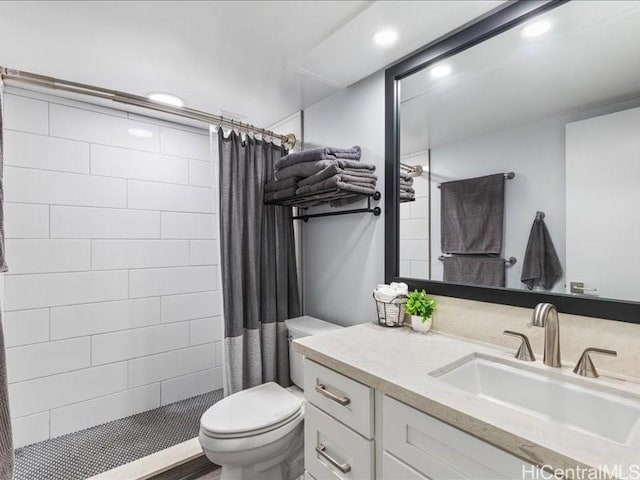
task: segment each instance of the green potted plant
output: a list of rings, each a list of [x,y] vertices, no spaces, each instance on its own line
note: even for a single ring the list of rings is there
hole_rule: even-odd
[[[436,308],[436,302],[428,296],[424,289],[421,291],[415,290],[409,294],[406,306],[406,311],[411,317],[411,324],[413,329],[418,332],[427,333],[431,328],[432,324],[433,314]]]

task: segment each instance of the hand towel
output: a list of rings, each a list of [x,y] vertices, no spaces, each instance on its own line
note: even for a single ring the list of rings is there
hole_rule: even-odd
[[[441,252],[446,253],[469,254],[500,254],[502,250],[504,213],[504,176],[503,173],[451,182],[441,183]]]
[[[455,255],[444,258],[444,269],[443,280],[448,283],[475,285],[482,286],[505,287],[505,258],[491,257],[479,255]]]
[[[533,289],[535,285],[539,285],[546,290],[550,290],[556,282],[562,275],[562,267],[544,220],[536,218],[533,223],[527,245],[524,258],[521,277],[521,281],[526,285],[529,290]]]

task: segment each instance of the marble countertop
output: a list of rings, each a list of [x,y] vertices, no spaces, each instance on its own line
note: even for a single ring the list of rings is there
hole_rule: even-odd
[[[319,363],[490,443],[532,463],[557,469],[594,468],[618,468],[622,478],[632,478],[631,472],[640,473],[640,445],[624,445],[576,430],[490,401],[456,388],[429,374],[476,352],[517,364],[512,351],[432,332],[426,335],[417,333],[407,328],[390,329],[369,323],[294,340],[294,347],[296,351]],[[623,396],[640,397],[640,384],[615,379],[589,379],[580,377],[579,381],[603,390],[616,389]],[[560,369],[547,367],[539,360],[526,364],[528,368],[547,370],[576,379],[570,367],[564,366]]]

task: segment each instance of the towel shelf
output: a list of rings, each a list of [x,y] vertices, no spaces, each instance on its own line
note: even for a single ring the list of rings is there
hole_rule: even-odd
[[[507,266],[507,267],[515,265],[517,262],[517,258],[513,256],[509,257],[511,258],[505,260],[505,266]],[[438,257],[438,260],[443,261],[447,257],[443,255],[442,255]]]
[[[371,194],[356,193],[340,189],[329,189],[308,194],[298,195],[264,202],[265,204],[295,207],[305,210],[310,206],[309,203],[314,201],[317,195],[334,194],[334,196],[329,195],[325,198],[318,201],[318,205],[327,204],[332,201],[347,198],[354,198],[358,197],[367,199],[367,207],[335,211],[317,213],[311,214],[304,213],[291,217],[295,220],[302,220],[305,222],[312,218],[346,215],[360,213],[371,213],[375,216],[381,216],[381,210],[379,206],[372,207],[371,202],[372,200],[376,201],[381,199],[381,194],[378,190]],[[344,197],[344,194],[354,194],[349,197]]]

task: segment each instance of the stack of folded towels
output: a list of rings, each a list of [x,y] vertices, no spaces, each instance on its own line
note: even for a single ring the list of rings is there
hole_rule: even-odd
[[[379,284],[374,291],[374,298],[378,301],[388,303],[392,301],[400,295],[408,296],[408,284],[400,282],[393,282],[389,285],[383,284]]]
[[[406,173],[402,172],[400,174],[400,202],[414,201],[415,197],[415,191],[413,187],[413,177]]]
[[[360,162],[361,150],[359,146],[346,149],[329,147],[307,150],[286,155],[276,162],[274,178],[265,185],[265,200],[270,201],[297,196],[305,196],[296,206],[309,206],[328,201],[340,201],[363,194],[371,195],[375,193],[377,177],[374,173],[376,166]]]

